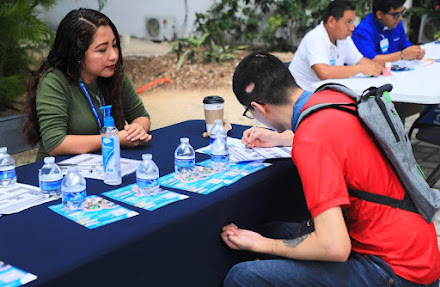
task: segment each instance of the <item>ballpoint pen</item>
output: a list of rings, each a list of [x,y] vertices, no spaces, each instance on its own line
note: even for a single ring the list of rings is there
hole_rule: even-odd
[[[255,120],[254,124],[250,133],[248,137],[248,138],[254,133],[257,126],[259,122],[257,121],[259,120]],[[249,144],[246,144],[246,148],[248,145]]]
[[[259,122],[257,121],[259,120],[255,120],[255,121],[250,134],[248,135],[250,136],[254,133],[257,126]]]

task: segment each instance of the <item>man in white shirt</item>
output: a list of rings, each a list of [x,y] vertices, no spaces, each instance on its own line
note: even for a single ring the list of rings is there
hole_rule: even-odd
[[[289,66],[289,68],[299,86],[305,90],[312,91],[311,85],[316,82],[327,79],[342,78],[347,78],[360,73],[369,76],[377,76],[381,74],[383,70],[383,66],[364,57],[358,50],[350,37],[355,28],[354,26],[356,5],[350,1],[346,0],[335,0],[329,4],[324,13],[323,21],[312,30],[308,32],[302,40]]]

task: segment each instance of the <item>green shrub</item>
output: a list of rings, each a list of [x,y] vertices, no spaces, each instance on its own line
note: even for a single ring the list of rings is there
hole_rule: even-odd
[[[34,53],[49,45],[52,35],[48,27],[43,21],[38,18],[38,13],[36,7],[40,5],[47,7],[53,4],[54,0],[36,0],[32,1],[28,0],[4,0],[0,2],[0,102],[0,106],[4,107],[9,105],[14,99],[20,96],[24,93],[26,85],[26,80],[29,70],[30,65],[36,64]]]
[[[197,13],[195,23],[198,32],[207,31],[210,35],[208,41],[212,41],[223,48],[227,45],[234,47],[241,44],[247,45],[253,48],[264,48],[270,50],[290,51],[294,50],[296,42],[302,38],[304,34],[317,25],[321,20],[322,11],[326,8],[330,0],[287,0],[283,1],[275,0],[221,0],[216,3],[205,13]],[[362,18],[371,10],[371,0],[356,1],[357,7],[357,15]]]

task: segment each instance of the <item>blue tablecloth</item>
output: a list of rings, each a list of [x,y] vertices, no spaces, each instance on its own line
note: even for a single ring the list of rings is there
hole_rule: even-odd
[[[51,202],[11,215],[0,217],[0,260],[38,276],[29,286],[220,286],[227,272],[235,263],[247,258],[248,253],[230,250],[220,239],[221,228],[226,224],[233,222],[244,228],[254,229],[266,222],[274,220],[302,220],[308,217],[297,171],[289,158],[269,161],[273,165],[248,176],[237,182],[207,195],[203,195],[179,191],[191,197],[151,212],[118,202],[123,206],[139,212],[138,216],[90,230],[53,212],[47,207],[59,202]],[[153,139],[146,147],[121,151],[121,157],[140,159],[143,153],[152,153],[162,175],[173,172],[174,152],[180,137],[189,137],[194,149],[209,145],[209,140],[201,137],[206,125],[202,120],[193,120],[152,131]],[[17,168],[18,182],[38,186],[38,170],[43,162],[38,162]],[[87,194],[99,194],[116,188],[97,180],[87,179]],[[240,138],[245,126],[234,125],[228,136]],[[123,185],[135,183],[135,173],[123,178]],[[196,163],[209,157],[196,153]],[[57,161],[67,157],[58,157]]]

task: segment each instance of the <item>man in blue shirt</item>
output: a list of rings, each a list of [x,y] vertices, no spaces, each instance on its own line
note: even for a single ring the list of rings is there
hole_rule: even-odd
[[[418,45],[412,45],[407,38],[401,21],[406,11],[404,4],[406,0],[373,0],[373,12],[367,15],[356,28],[352,35],[352,39],[356,46],[363,56],[383,65],[387,62],[394,62],[400,60],[422,60],[426,52]],[[395,102],[396,109],[403,122],[405,122],[405,118],[414,114],[418,113],[423,109],[423,105],[417,104],[401,103]]]
[[[356,28],[352,36],[353,41],[361,53],[366,57],[383,65],[387,62],[392,62],[400,60],[419,60],[423,59],[425,52],[419,45],[412,45],[407,38],[401,21],[406,10],[404,6],[405,0],[373,0],[373,12],[367,15]]]

